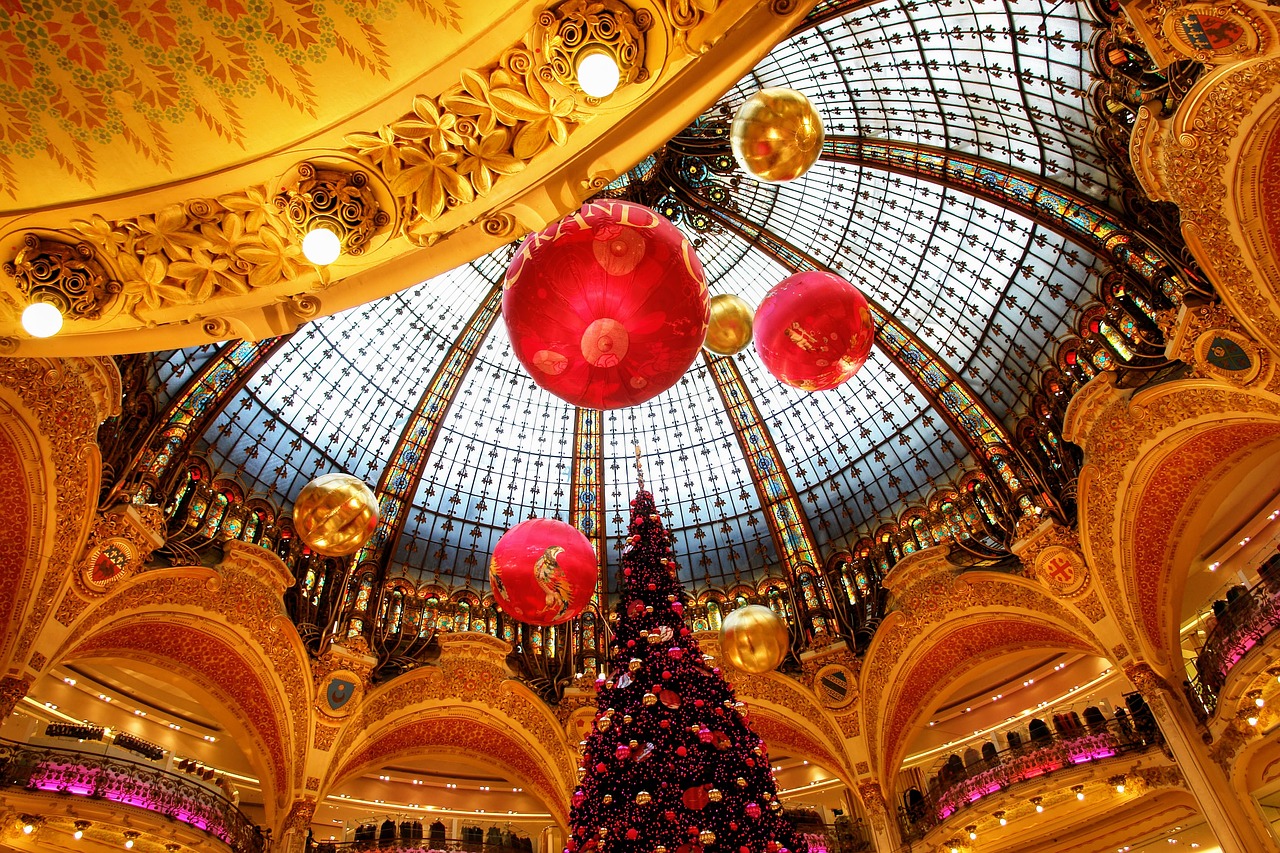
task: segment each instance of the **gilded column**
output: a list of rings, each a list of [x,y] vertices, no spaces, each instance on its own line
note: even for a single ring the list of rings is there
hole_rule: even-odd
[[[1125,675],[1141,693],[1150,708],[1170,750],[1208,823],[1213,829],[1224,853],[1258,853],[1262,851],[1280,851],[1254,806],[1237,798],[1222,767],[1214,761],[1184,700],[1167,681],[1144,662],[1125,666]]]

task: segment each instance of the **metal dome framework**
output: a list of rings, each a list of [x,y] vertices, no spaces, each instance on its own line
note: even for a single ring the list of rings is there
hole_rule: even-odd
[[[600,413],[576,409],[535,386],[517,363],[498,317],[502,278],[512,245],[379,301],[312,323],[289,338],[156,354],[149,382],[164,410],[165,450],[146,459],[150,485],[192,537],[256,538],[248,529],[280,524],[288,541],[287,508],[309,478],[341,469],[377,485],[383,518],[376,536],[352,562],[356,574],[342,597],[331,593],[344,574],[310,559],[299,571],[299,604],[320,631],[337,611],[354,607],[353,635],[416,598],[423,627],[426,600],[465,602],[471,615],[432,626],[492,630],[518,642],[531,636],[485,618],[488,554],[505,529],[525,517],[548,516],[573,521],[598,544],[606,590],[612,556],[622,545],[636,447],[681,556],[681,579],[706,603],[753,597],[809,614],[802,645],[846,634],[896,556],[939,542],[956,542],[971,559],[999,560],[1020,519],[1063,510],[1015,420],[1038,407],[1037,376],[1070,387],[1138,349],[1113,313],[1093,330],[1114,344],[1064,364],[1063,348],[1089,304],[1106,300],[1108,276],[1123,275],[1133,291],[1175,299],[1179,273],[1108,205],[1121,186],[1096,142],[1087,103],[1097,10],[1084,3],[899,2],[821,4],[705,117],[605,192],[638,196],[671,216],[695,242],[712,288],[757,303],[775,282],[801,268],[826,267],[854,281],[876,304],[878,346],[857,377],[830,393],[808,394],[776,384],[753,353],[699,359],[674,388],[637,407]],[[733,174],[715,144],[698,151],[728,110],[762,85],[803,91],[825,116],[830,137],[820,162],[797,182],[767,186]],[[180,463],[184,453],[197,453],[208,470]],[[699,614],[713,628],[720,604]]]

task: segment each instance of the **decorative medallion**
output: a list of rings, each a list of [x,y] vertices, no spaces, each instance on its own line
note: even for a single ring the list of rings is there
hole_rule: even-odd
[[[374,235],[387,231],[392,222],[389,210],[395,207],[389,188],[371,180],[369,172],[345,165],[331,165],[303,162],[292,171],[273,199],[273,204],[299,239],[315,228],[328,228],[338,237],[345,253],[357,256],[364,253]]]
[[[86,587],[93,592],[103,592],[123,578],[137,558],[133,545],[126,540],[119,538],[110,538],[93,547],[81,569],[81,578]]]
[[[3,272],[15,281],[19,292],[30,302],[44,301],[55,305],[64,314],[73,318],[96,320],[113,304],[123,287],[103,265],[94,246],[87,241],[73,242],[60,238],[48,238],[35,233],[26,233],[15,256],[3,264]]]
[[[1040,552],[1035,561],[1035,574],[1046,582],[1051,589],[1059,596],[1069,597],[1080,593],[1084,588],[1088,579],[1088,571],[1082,557],[1075,551],[1059,545],[1051,545]]]
[[[332,672],[320,682],[320,694],[317,699],[317,705],[322,712],[330,717],[339,718],[347,716],[359,703],[358,698],[363,689],[361,677],[349,670],[342,669]]]
[[[1162,28],[1164,34],[1178,51],[1201,62],[1218,63],[1247,58],[1256,54],[1260,45],[1260,34],[1254,23],[1233,5],[1219,5],[1208,3],[1192,3],[1175,10],[1164,17]]]
[[[1208,376],[1238,385],[1244,385],[1256,378],[1262,368],[1262,357],[1256,344],[1246,336],[1229,329],[1215,328],[1204,332],[1196,339],[1193,351],[1194,362],[1197,369]]]
[[[575,91],[582,91],[577,82],[577,68],[583,57],[592,52],[602,52],[611,57],[618,66],[622,83],[641,83],[649,78],[649,71],[645,66],[646,34],[654,24],[653,14],[647,9],[634,10],[618,0],[567,0],[539,14],[537,26],[542,55],[546,58],[550,79]]]
[[[841,708],[851,703],[857,694],[857,680],[855,674],[844,664],[831,664],[820,668],[814,677],[813,689],[823,706],[832,709]]]

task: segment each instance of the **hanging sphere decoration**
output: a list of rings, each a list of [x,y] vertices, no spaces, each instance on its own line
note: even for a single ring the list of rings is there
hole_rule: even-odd
[[[294,503],[292,516],[294,527],[300,538],[314,551],[325,556],[345,556],[356,552],[367,542],[376,528],[379,519],[378,502],[372,490],[360,479],[344,473],[331,473],[317,477],[304,486]]]
[[[594,201],[524,241],[506,272],[502,310],[514,353],[538,385],[573,405],[598,409],[613,409],[638,404],[670,388],[693,362],[705,337],[709,314],[706,278],[691,244],[675,226],[648,207],[617,200]]]
[[[712,353],[724,356],[734,355],[743,350],[751,342],[753,322],[751,307],[744,299],[732,294],[719,294],[710,299],[710,318],[706,337],[703,346]]]
[[[867,300],[852,284],[829,272],[807,271],[790,276],[771,289],[757,309],[755,317],[755,347],[766,369],[780,382],[807,391],[827,390],[838,386],[853,376],[867,360],[874,337],[874,328]]]
[[[769,608],[761,605],[747,605],[731,612],[723,620],[721,630],[721,645],[725,658],[736,668],[754,674],[762,674],[773,670],[783,661],[789,649],[789,635],[785,622]]]
[[[531,519],[518,524],[503,535],[494,548],[489,567],[490,584],[497,604],[508,614],[519,621],[542,626],[562,624],[582,612],[590,601],[595,589],[598,570],[596,553],[588,539],[573,526],[553,519]]]
[[[820,157],[825,134],[821,117],[807,97],[799,92],[784,88],[766,88],[756,92],[739,107],[732,121],[730,132],[731,147],[736,161],[745,172],[763,182],[784,182],[801,177]]]

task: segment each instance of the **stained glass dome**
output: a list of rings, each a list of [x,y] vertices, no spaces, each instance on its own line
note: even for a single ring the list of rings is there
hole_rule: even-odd
[[[906,549],[939,542],[956,523],[937,507],[969,477],[993,478],[992,496],[1026,492],[1021,510],[1032,512],[1037,485],[1014,446],[1017,421],[1033,409],[1035,390],[1122,254],[1097,254],[1117,183],[1097,142],[1088,99],[1097,13],[1084,2],[824,2],[680,139],[653,139],[654,153],[608,187],[604,194],[643,199],[669,215],[695,243],[713,293],[735,293],[755,305],[775,283],[800,268],[827,268],[853,281],[872,301],[881,333],[869,361],[853,380],[831,391],[809,394],[780,385],[764,370],[752,348],[730,359],[701,355],[674,388],[639,406],[603,413],[576,409],[537,387],[515,359],[498,311],[502,278],[514,244],[379,301],[310,323],[280,345],[241,344],[243,371],[203,437],[210,473],[284,512],[309,478],[344,470],[377,487],[389,524],[370,547],[385,561],[386,577],[487,595],[486,565],[497,538],[520,519],[542,516],[572,521],[599,541],[613,566],[635,482],[635,451],[683,555],[682,578],[694,591],[753,585],[804,564],[819,567],[891,527],[924,526]],[[807,94],[826,119],[828,142],[819,163],[796,182],[764,185],[732,172],[717,147],[718,122],[750,93],[765,86],[786,86]],[[236,346],[158,354],[158,375],[170,397]]]

